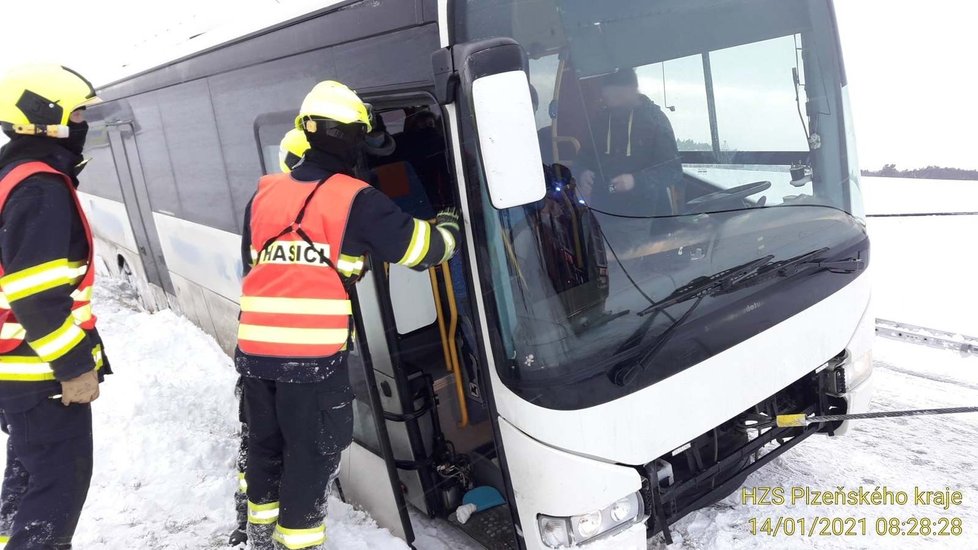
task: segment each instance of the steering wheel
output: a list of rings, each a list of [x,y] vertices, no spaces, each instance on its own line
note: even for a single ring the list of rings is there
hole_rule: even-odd
[[[687,202],[686,205],[690,210],[697,211],[710,210],[703,206],[713,204],[719,206],[741,201],[752,195],[769,189],[773,184],[769,181],[758,181],[703,195]]]

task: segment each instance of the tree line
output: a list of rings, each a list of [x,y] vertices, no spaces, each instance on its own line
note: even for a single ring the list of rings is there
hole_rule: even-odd
[[[886,164],[881,169],[876,171],[868,170],[861,170],[862,176],[888,177],[930,179],[967,180],[978,180],[978,170],[971,170],[933,166],[929,166],[922,168],[903,170],[897,169],[895,164]]]

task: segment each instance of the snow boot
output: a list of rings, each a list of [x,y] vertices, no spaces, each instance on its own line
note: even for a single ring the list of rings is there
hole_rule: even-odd
[[[247,526],[239,526],[229,535],[228,546],[232,548],[246,548],[246,544],[248,541]]]

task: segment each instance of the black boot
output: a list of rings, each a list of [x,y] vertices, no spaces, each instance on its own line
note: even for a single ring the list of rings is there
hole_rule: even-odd
[[[242,547],[247,544],[248,538],[246,526],[239,526],[230,534],[228,542],[229,547],[233,548]]]

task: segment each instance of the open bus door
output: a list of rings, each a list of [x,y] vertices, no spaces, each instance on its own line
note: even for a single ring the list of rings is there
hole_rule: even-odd
[[[355,395],[354,408],[354,442],[343,452],[339,480],[343,498],[348,502],[368,511],[378,524],[409,543],[415,539],[409,517],[402,487],[397,471],[385,414],[385,401],[389,401],[393,393],[393,367],[389,345],[384,330],[385,313],[373,271],[368,270],[351,294],[355,312],[355,335],[349,356],[350,378]]]

